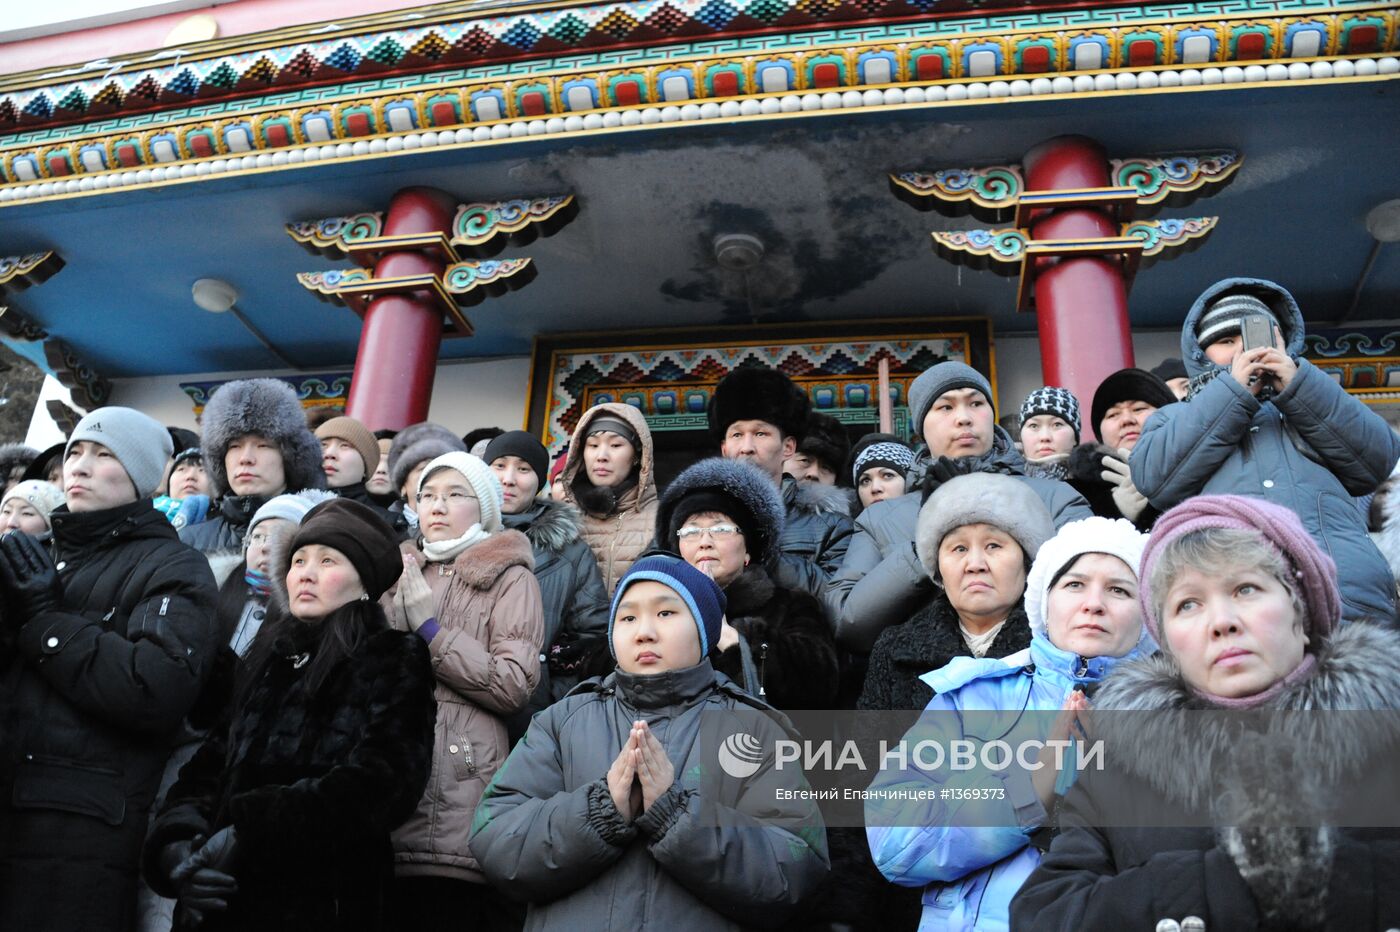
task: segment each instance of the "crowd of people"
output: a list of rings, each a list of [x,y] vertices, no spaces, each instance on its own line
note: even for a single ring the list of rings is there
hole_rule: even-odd
[[[1184,317],[1180,360],[1112,373],[1094,392],[1087,425],[1073,393],[1042,386],[1000,417],[986,376],[957,361],[932,365],[907,392],[915,439],[874,432],[855,441],[779,370],[742,366],[719,381],[708,406],[710,453],[659,485],[652,434],[637,408],[609,402],[585,411],[558,458],[526,431],[483,430],[461,437],[433,422],[378,433],[344,414],[311,424],[291,387],[272,378],[227,382],[210,397],[197,436],[121,406],[93,410],[52,450],[0,450],[0,930],[417,930],[463,924],[481,928],[1096,929],[1137,928],[1360,929],[1400,927],[1400,831],[1327,823],[1338,782],[1385,783],[1374,762],[1400,741],[1400,730],[1336,724],[1297,735],[1286,752],[1232,735],[1185,734],[1164,718],[1114,719],[1093,710],[1400,710],[1400,654],[1395,603],[1400,562],[1400,496],[1390,494],[1400,435],[1303,357],[1303,315],[1281,286],[1234,278],[1210,287]],[[759,711],[761,741],[795,733],[785,711],[928,711],[910,734],[939,741],[972,734],[971,716],[1014,711],[1005,733],[1041,740],[1104,734],[1122,759],[1110,775],[1046,766],[1005,790],[998,824],[972,820],[958,796],[914,790],[984,788],[981,775],[934,769],[882,770],[874,785],[900,791],[868,803],[866,828],[827,827],[813,800],[771,790],[803,778],[768,768],[715,789],[702,738],[706,711]],[[1318,824],[1258,823],[1286,802],[1320,813]],[[1249,346],[1244,335],[1263,317],[1273,343]],[[1208,781],[1218,771],[1239,775],[1225,795]]]

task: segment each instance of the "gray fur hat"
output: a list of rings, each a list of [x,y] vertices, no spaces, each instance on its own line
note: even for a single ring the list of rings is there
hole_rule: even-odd
[[[446,428],[431,422],[421,422],[404,428],[396,435],[389,450],[387,467],[394,489],[401,489],[414,467],[449,452],[467,452],[467,447],[461,438]]]
[[[921,508],[916,527],[916,552],[921,563],[931,579],[938,583],[938,552],[943,538],[955,528],[975,524],[987,524],[1004,530],[1020,545],[1028,566],[1042,544],[1056,533],[1049,509],[1026,481],[1015,477],[993,473],[973,473],[955,477],[939,486]]]
[[[656,543],[678,554],[677,531],[691,515],[707,511],[719,511],[734,520],[744,534],[746,548],[755,563],[771,568],[776,562],[785,520],[785,510],[781,496],[768,475],[750,463],[718,457],[699,461],[686,469],[668,485],[657,506]]]
[[[219,497],[230,493],[225,458],[229,447],[240,437],[252,434],[277,443],[282,456],[286,490],[321,489],[326,487],[320,443],[308,426],[305,413],[294,389],[279,379],[260,378],[228,382],[215,390],[202,414],[202,454],[214,496]]]

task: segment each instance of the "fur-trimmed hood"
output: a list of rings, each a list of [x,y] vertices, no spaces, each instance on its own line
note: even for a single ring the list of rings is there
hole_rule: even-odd
[[[782,497],[768,475],[750,463],[718,457],[711,457],[693,464],[672,480],[660,498],[657,512],[655,538],[657,545],[671,549],[672,526],[678,509],[687,497],[697,493],[714,492],[735,500],[748,511],[748,515],[737,514],[729,516],[742,525],[753,524],[746,529],[746,546],[755,562],[765,566],[772,566],[778,555],[778,545],[785,523],[785,509]]]
[[[514,566],[521,566],[533,573],[534,565],[533,549],[526,535],[518,531],[506,529],[493,533],[485,539],[473,545],[456,557],[453,563],[453,570],[459,580],[474,589],[487,590],[493,587],[505,571]]]
[[[1227,772],[1226,760],[1240,755],[1240,734],[1227,715],[1101,715],[1095,723],[1114,761],[1174,802],[1193,810],[1212,803],[1213,784],[1203,774]],[[1392,631],[1355,621],[1337,630],[1320,649],[1313,674],[1280,694],[1266,709],[1298,712],[1400,709],[1400,645]],[[1378,750],[1400,742],[1400,716],[1365,716],[1365,730],[1355,716],[1289,715],[1274,719],[1268,732],[1257,737],[1262,743],[1294,753],[1305,748],[1307,766],[1296,769],[1321,787],[1345,786]],[[1187,685],[1175,660],[1167,653],[1119,664],[1095,697],[1095,707],[1106,710],[1162,713],[1215,710],[1214,706],[1197,696]]]
[[[581,515],[576,507],[549,499],[537,499],[529,510],[519,514],[502,516],[506,527],[523,532],[534,547],[559,555],[570,545],[581,538]]]
[[[566,489],[565,498],[568,503],[583,510],[577,499],[573,486],[575,479],[583,468],[583,455],[589,428],[593,420],[603,415],[621,419],[630,425],[637,434],[640,452],[636,485],[626,491],[616,505],[615,513],[644,509],[658,498],[654,477],[653,444],[650,430],[642,413],[632,405],[620,403],[604,403],[593,407],[582,415],[573,433],[562,477]]]
[[[202,455],[214,497],[221,497],[230,493],[225,463],[227,449],[239,437],[254,434],[276,443],[282,455],[286,490],[325,489],[321,444],[307,425],[305,413],[294,389],[278,379],[262,378],[233,381],[220,386],[211,397],[202,414]]]
[[[832,514],[850,518],[852,507],[851,490],[838,486],[826,485],[814,482],[800,482],[785,475],[782,487],[782,498],[785,506],[792,507],[799,511],[817,514]]]

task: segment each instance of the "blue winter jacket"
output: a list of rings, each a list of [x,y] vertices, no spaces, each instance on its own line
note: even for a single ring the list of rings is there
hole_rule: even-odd
[[[1216,374],[1185,402],[1162,407],[1148,421],[1129,461],[1136,488],[1162,511],[1200,493],[1254,495],[1297,512],[1307,530],[1336,562],[1345,620],[1365,620],[1395,626],[1395,577],[1367,534],[1366,517],[1352,497],[1368,494],[1387,478],[1400,456],[1400,439],[1381,417],[1345,392],[1331,377],[1304,359],[1304,318],[1290,293],[1274,283],[1256,279],[1226,279],[1209,288],[1191,308],[1182,327],[1181,355],[1193,380]],[[1262,404],[1221,367],[1209,361],[1196,341],[1197,321],[1206,308],[1224,292],[1247,291],[1268,304],[1282,326],[1288,354],[1297,362],[1298,372],[1285,390]]]
[[[1010,901],[1040,861],[1040,850],[1030,845],[1030,835],[1046,823],[1047,815],[1026,772],[1013,768],[999,775],[985,770],[888,770],[875,780],[871,790],[989,789],[1006,791],[1000,803],[978,802],[977,826],[958,825],[965,804],[957,800],[867,801],[867,837],[875,865],[887,879],[902,886],[925,886],[920,932],[1008,930]],[[1099,683],[1114,665],[1152,649],[1147,637],[1126,657],[1086,659],[1055,647],[1044,634],[1036,634],[1029,649],[998,659],[959,658],[921,678],[936,692],[923,717],[905,737],[906,745],[931,739],[946,747],[951,740],[1001,738],[1015,748],[1024,740],[1045,740],[1054,717],[1024,713],[1060,711],[1071,690]],[[1073,767],[1062,769],[1056,791],[1062,795],[1073,781]],[[1004,809],[996,818],[988,818],[994,805]],[[962,712],[982,713],[966,722]],[[972,734],[967,727],[994,734]]]

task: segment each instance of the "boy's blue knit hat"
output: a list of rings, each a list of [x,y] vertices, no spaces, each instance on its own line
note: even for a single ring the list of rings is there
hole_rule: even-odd
[[[613,641],[613,626],[623,594],[632,584],[643,581],[655,581],[673,589],[687,605],[696,621],[700,640],[701,656],[707,656],[718,640],[727,603],[723,591],[709,576],[677,557],[659,554],[644,557],[633,564],[619,582],[613,599],[608,624],[608,641],[610,652],[616,657]]]

